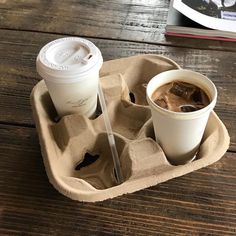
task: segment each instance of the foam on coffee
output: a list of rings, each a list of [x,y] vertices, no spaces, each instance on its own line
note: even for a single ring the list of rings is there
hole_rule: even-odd
[[[196,111],[205,107],[210,104],[210,100],[206,93],[200,88],[199,87],[192,84],[177,80],[172,82],[171,82],[164,85],[156,89],[152,95],[152,100],[159,106],[165,109],[176,112],[189,112]]]

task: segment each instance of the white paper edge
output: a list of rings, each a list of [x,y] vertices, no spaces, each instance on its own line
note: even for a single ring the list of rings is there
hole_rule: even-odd
[[[173,5],[174,8],[192,20],[206,27],[218,30],[228,31],[232,32],[236,32],[236,21],[221,19],[216,18],[214,17],[208,16],[197,11],[188,6],[181,1],[183,0],[174,0]]]

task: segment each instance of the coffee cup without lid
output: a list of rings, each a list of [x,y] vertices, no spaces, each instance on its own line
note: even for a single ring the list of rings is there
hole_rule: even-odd
[[[193,71],[180,69],[182,70],[172,70],[160,73],[149,81],[146,92],[148,103],[151,109],[154,131],[157,142],[159,142],[163,149],[170,163],[177,165],[180,164],[184,164],[193,159],[198,149],[207,123],[210,112],[212,111],[216,103],[217,95],[217,91],[215,85],[205,76],[199,73]],[[204,90],[210,99],[210,104],[202,109],[196,111],[184,113],[185,112],[174,112],[160,107],[153,101],[152,96],[155,90],[161,86],[176,80],[178,80],[195,85]]]

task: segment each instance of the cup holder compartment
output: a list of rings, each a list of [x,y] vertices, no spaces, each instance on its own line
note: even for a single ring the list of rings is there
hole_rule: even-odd
[[[72,177],[82,179],[89,183],[97,189],[106,189],[117,185],[116,178],[114,172],[114,168],[112,156],[106,133],[100,133],[96,136],[94,144],[90,148],[83,152],[82,159],[79,155],[78,162],[74,162],[72,166]],[[119,134],[114,134],[118,155],[120,157],[126,144],[126,140],[124,140]],[[73,153],[74,156],[73,159],[76,160],[76,153]]]
[[[109,116],[114,134],[125,182],[118,185],[115,176],[113,162],[105,128],[103,117],[100,110],[97,117],[91,119],[75,114],[65,116],[59,120],[56,112],[44,82],[40,81],[31,92],[31,101],[36,125],[38,132],[46,170],[49,180],[58,191],[66,196],[75,200],[90,202],[100,201],[140,190],[186,174],[215,162],[221,158],[228,147],[229,141],[227,130],[214,112],[210,116],[202,142],[196,160],[184,165],[174,166],[169,164],[162,150],[156,141],[151,118],[151,112],[147,105],[146,100],[145,86],[153,76],[163,71],[180,68],[176,63],[169,59],[158,55],[142,55],[105,62],[101,70],[101,82],[106,100]]]

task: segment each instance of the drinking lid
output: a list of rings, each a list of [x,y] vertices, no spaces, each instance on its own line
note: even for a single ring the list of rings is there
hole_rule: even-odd
[[[94,70],[95,71],[100,69],[102,65],[103,59],[100,50],[91,42],[85,39],[77,37],[68,37],[55,40],[45,45],[40,51],[36,61],[36,65],[38,73],[44,78],[51,79],[72,79],[76,76],[84,76]]]

